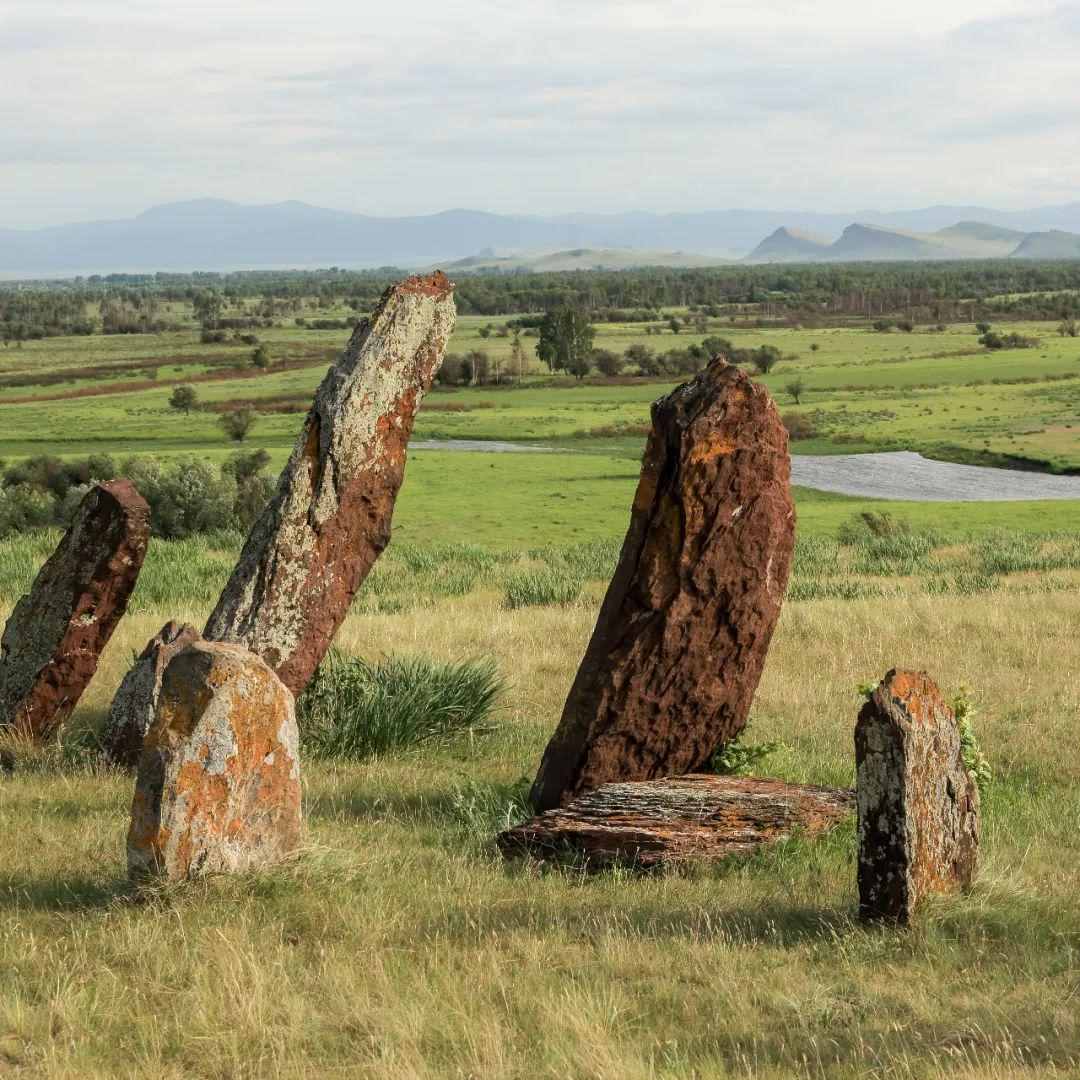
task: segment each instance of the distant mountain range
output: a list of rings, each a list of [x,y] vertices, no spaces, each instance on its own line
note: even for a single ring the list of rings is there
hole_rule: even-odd
[[[796,229],[781,226],[759,244],[746,259],[753,263],[954,260],[980,258],[1019,258],[1047,260],[1080,258],[1080,235],[1060,230],[1026,232],[976,221],[966,221],[927,233],[919,233],[864,224],[853,224],[846,227],[834,242]]]
[[[903,212],[863,211],[847,215],[784,211],[734,210],[671,214],[639,213],[526,216],[455,210],[424,216],[383,218],[321,208],[298,202],[247,206],[214,198],[155,207],[131,219],[93,222],[38,229],[0,229],[0,276],[67,276],[91,273],[315,267],[421,266],[466,259],[507,269],[526,268],[541,253],[556,252],[555,264],[627,266],[644,264],[691,265],[740,260],[752,249],[754,260],[937,258],[1007,256],[1038,258],[1080,258],[1080,202],[1026,211],[998,211],[986,208],[938,206]]]

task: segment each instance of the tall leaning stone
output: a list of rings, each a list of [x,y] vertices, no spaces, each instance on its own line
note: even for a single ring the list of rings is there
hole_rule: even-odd
[[[296,851],[302,840],[300,769],[293,696],[263,661],[240,646],[196,641],[171,658],[165,670],[154,719],[145,737],[139,762],[127,847],[129,873],[133,880],[156,878],[181,880],[215,872],[235,872],[269,866]]]
[[[453,286],[442,273],[408,278],[385,292],[371,318],[358,326],[341,358],[326,375],[271,503],[252,529],[236,567],[205,627],[204,638],[241,644],[261,656],[295,694],[302,690],[325,654],[358,588],[389,540],[394,503],[403,478],[407,447],[417,410],[439,366],[455,320]]]
[[[715,360],[704,372],[652,405],[652,428],[619,562],[557,730],[546,750],[532,790],[532,802],[539,812],[566,804],[579,793],[613,781],[647,780],[701,769],[719,746],[737,736],[745,725],[783,599],[793,551],[795,518],[789,483],[790,466],[786,431],[766,390],[724,360]]]
[[[956,891],[968,887],[976,874],[979,840],[979,792],[963,762],[958,724],[936,685],[924,673],[890,670],[860,712],[855,731],[859,852],[858,881],[861,917],[908,925],[922,899],[930,894]]]
[[[97,669],[99,659],[126,607],[137,580],[150,541],[150,508],[130,482],[122,479],[96,485],[87,492],[68,531],[38,574],[29,593],[18,601],[0,639],[0,727],[10,727],[39,741],[49,738],[69,717]]]

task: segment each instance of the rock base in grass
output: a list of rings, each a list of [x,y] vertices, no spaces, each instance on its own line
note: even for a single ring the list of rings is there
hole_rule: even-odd
[[[498,847],[506,855],[530,854],[541,859],[579,857],[594,866],[629,864],[647,868],[689,860],[714,860],[747,853],[798,834],[814,836],[829,830],[854,812],[854,792],[762,778],[691,774],[663,779],[606,784],[582,794],[562,808],[550,810],[497,836]]]
[[[140,758],[128,840],[128,870],[134,881],[156,878],[177,881],[214,872],[238,872],[275,864],[299,849],[302,832],[298,736],[292,695],[265,662],[240,646],[199,641],[175,655],[165,669],[155,717],[147,733]]]

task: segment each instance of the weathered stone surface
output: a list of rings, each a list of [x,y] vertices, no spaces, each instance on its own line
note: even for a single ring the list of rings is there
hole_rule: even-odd
[[[891,670],[860,712],[855,731],[859,847],[858,866],[860,913],[864,919],[909,923],[920,901],[929,894],[954,891],[969,886],[976,871],[979,840],[979,792],[962,759],[958,725],[936,685],[924,673]]]
[[[811,836],[827,831],[853,812],[854,792],[785,782],[769,779],[690,774],[666,779],[606,784],[584,793],[562,808],[551,810],[498,836],[497,842],[504,855],[528,853],[543,859],[568,855],[583,857],[590,865],[628,864],[649,867],[690,859],[717,859],[748,852],[798,833]]]
[[[253,527],[236,568],[204,630],[205,639],[241,643],[265,659],[294,693],[302,691],[328,648],[360,584],[389,540],[393,506],[403,477],[407,445],[417,410],[438,368],[455,320],[453,286],[442,273],[410,278],[386,291],[370,320],[360,323],[343,355],[326,375],[270,506]]]
[[[273,864],[297,850],[302,834],[298,739],[292,695],[263,660],[238,645],[198,642],[189,645],[172,658],[165,669],[156,714],[143,742],[127,844],[129,872],[134,880],[157,876],[175,881],[214,872],[235,872]]]
[[[189,624],[169,621],[149,642],[121,683],[113,699],[103,742],[103,752],[108,761],[131,769],[137,764],[145,737],[156,712],[164,670],[173,656],[200,638],[198,631]]]
[[[29,593],[20,599],[7,622],[0,644],[0,727],[10,727],[39,741],[50,737],[68,718],[97,669],[99,659],[126,607],[142,566],[151,533],[149,507],[130,482],[122,479],[93,486],[80,504],[74,522],[38,574]]]
[[[651,779],[701,769],[720,745],[737,736],[745,724],[785,592],[794,544],[794,509],[790,494],[787,434],[768,393],[736,368],[718,359],[704,372],[653,405],[651,433],[620,559],[556,732],[546,750],[531,795],[537,811],[560,806],[583,791],[611,781]]]

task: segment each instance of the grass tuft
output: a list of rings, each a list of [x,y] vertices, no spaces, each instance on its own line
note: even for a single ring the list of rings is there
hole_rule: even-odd
[[[374,662],[332,651],[297,702],[297,713],[303,749],[314,757],[359,760],[465,733],[477,733],[492,729],[492,715],[507,687],[493,660],[440,663],[424,656],[391,657]]]
[[[510,609],[534,606],[570,605],[580,598],[583,585],[582,579],[569,571],[552,567],[547,567],[539,569],[520,571],[509,576],[506,581],[504,599],[505,606]]]

